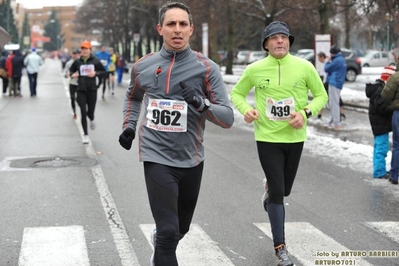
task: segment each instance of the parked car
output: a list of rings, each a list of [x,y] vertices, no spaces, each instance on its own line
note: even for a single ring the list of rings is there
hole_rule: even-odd
[[[341,48],[341,52],[343,55],[346,61],[347,65],[346,80],[350,82],[354,82],[356,79],[357,75],[361,74],[362,72],[362,67],[360,57],[358,57],[356,53],[352,50],[344,48]]]
[[[364,56],[360,58],[362,67],[381,67],[390,65],[392,66],[396,66],[396,62],[394,54],[390,52],[386,51],[370,50]]]
[[[241,50],[243,51],[238,51],[237,55],[234,61],[234,63],[239,64],[247,64],[248,62],[248,57],[251,51],[249,50]]]
[[[262,59],[265,58],[267,53],[263,50],[264,51],[251,51],[248,57],[247,64],[249,64]]]
[[[354,51],[345,48],[341,48],[341,52],[345,59],[347,64],[346,80],[350,82],[354,82],[356,79],[357,75],[361,74],[362,72],[362,66],[359,58]],[[294,55],[297,56],[299,52],[299,55],[299,57],[303,58],[309,61],[313,64],[315,65],[315,60],[314,49],[302,49],[297,51]],[[301,54],[299,51],[302,51]]]
[[[292,53],[296,56],[307,59],[308,58],[311,56],[315,57],[314,56],[314,49],[302,49],[298,50],[296,53]]]

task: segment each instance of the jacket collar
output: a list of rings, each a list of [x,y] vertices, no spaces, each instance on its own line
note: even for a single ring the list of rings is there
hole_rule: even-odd
[[[90,60],[92,60],[90,59],[94,57],[93,56],[91,53],[87,59],[85,59],[82,55],[80,58],[81,61],[86,62]]]
[[[269,60],[275,63],[279,63],[278,62],[282,63],[286,62],[291,60],[289,59],[293,56],[289,53],[287,55],[280,59],[275,58],[269,54],[267,57],[268,59]]]
[[[343,57],[342,53],[340,51],[340,53],[332,55],[332,58]]]
[[[161,56],[167,59],[173,60],[171,59],[175,58],[175,60],[180,60],[186,57],[190,54],[191,54],[191,50],[190,46],[186,46],[188,47],[183,50],[177,52],[173,50],[167,50],[164,45],[163,45],[160,51]]]

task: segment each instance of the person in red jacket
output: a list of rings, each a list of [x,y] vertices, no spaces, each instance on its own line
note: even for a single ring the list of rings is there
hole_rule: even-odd
[[[15,91],[15,88],[13,80],[12,65],[12,60],[14,56],[14,53],[11,53],[11,55],[9,55],[6,61],[5,67],[8,73],[8,77],[9,83],[8,81],[9,91],[9,96],[13,96],[17,95]]]

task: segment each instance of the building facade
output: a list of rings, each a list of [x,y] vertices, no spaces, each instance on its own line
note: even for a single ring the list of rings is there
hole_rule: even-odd
[[[43,47],[43,42],[47,41],[44,37],[41,42],[39,37],[44,35],[44,28],[49,22],[52,11],[56,11],[56,18],[58,21],[61,28],[59,36],[62,36],[63,42],[59,38],[59,50],[63,52],[71,52],[74,48],[79,48],[82,41],[85,40],[93,40],[91,35],[84,32],[78,32],[78,29],[76,27],[76,15],[78,7],[76,6],[57,6],[49,7],[50,6],[37,9],[25,9],[25,11],[28,15],[31,32],[31,46],[39,49]]]

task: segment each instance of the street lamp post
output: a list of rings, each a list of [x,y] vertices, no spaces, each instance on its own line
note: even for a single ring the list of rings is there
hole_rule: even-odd
[[[390,49],[390,35],[389,37],[390,33],[389,23],[390,21],[390,14],[388,13],[386,13],[387,27],[387,51],[391,50]]]

